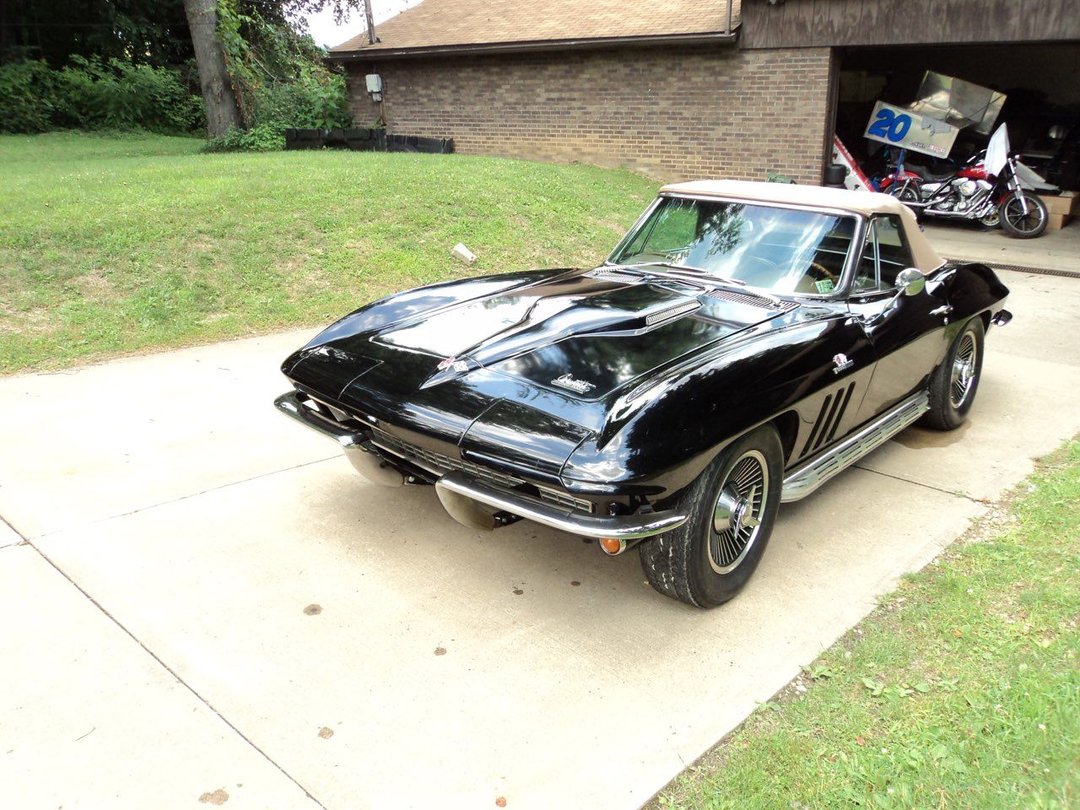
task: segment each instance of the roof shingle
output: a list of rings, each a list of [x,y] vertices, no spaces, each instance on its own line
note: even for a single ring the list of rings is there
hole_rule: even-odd
[[[579,0],[423,0],[423,2],[375,27],[378,42],[369,46],[366,32],[331,49],[331,53],[479,45],[498,43],[523,43],[671,35],[687,35],[723,32],[727,26],[728,0],[590,0],[586,3]],[[741,0],[734,0],[733,26],[738,23]]]

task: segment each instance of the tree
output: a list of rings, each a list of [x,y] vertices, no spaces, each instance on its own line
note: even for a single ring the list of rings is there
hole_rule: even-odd
[[[231,128],[240,128],[244,122],[237,96],[238,79],[230,69],[219,26],[218,0],[182,0],[187,16],[207,114],[208,134],[211,139],[223,136]],[[339,22],[347,17],[350,11],[369,9],[370,0],[236,0],[227,7],[240,20],[259,20],[284,27],[292,25],[302,31],[307,30],[301,15],[332,8]]]
[[[217,0],[183,0],[200,80],[201,91],[205,102],[208,136],[213,139],[224,136],[229,130],[241,127],[241,119],[236,97],[226,64],[224,51],[218,33]]]

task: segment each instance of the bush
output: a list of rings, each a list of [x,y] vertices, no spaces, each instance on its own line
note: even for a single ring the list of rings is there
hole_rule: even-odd
[[[0,132],[33,133],[45,131],[53,127],[56,76],[44,61],[23,61],[0,65]]]
[[[241,151],[271,151],[284,149],[285,143],[284,130],[289,127],[328,129],[350,127],[353,119],[348,108],[344,76],[323,69],[308,72],[291,81],[267,82],[248,89],[250,99],[252,128],[247,131],[232,129],[225,135],[208,141],[206,147],[208,152]]]
[[[205,126],[203,99],[189,90],[179,69],[136,64],[119,60],[72,56],[69,66],[54,71],[43,61],[24,61],[0,65],[0,132],[39,132],[60,128],[82,129],[141,130],[164,134],[193,132]],[[221,39],[246,131],[233,131],[207,145],[209,151],[284,149],[284,129],[289,128],[342,128],[352,125],[344,76],[325,67],[325,53],[311,38],[282,23],[268,22],[255,10],[241,15],[234,0],[222,0],[219,6]]]
[[[253,118],[256,125],[279,124],[283,127],[310,128],[341,128],[351,126],[352,118],[348,107],[344,76],[324,70],[320,72],[312,71],[291,82],[278,82],[264,84],[254,90]]]
[[[104,128],[124,130],[139,129],[166,134],[192,131],[202,124],[202,99],[192,95],[183,85],[176,71],[112,60],[107,63],[73,57],[73,64],[60,71],[59,90],[62,110],[71,118],[65,125],[81,128],[94,129]]]
[[[283,148],[285,128],[342,128],[351,126],[352,117],[348,107],[346,86],[344,76],[327,68],[324,62],[325,52],[307,35],[298,32],[289,25],[264,18],[256,8],[245,5],[242,11],[236,0],[220,0],[219,5],[219,32],[244,123],[251,128],[247,136],[232,132],[207,144],[209,150]]]
[[[117,60],[88,60],[75,55],[70,65],[60,70],[51,70],[45,62],[25,61],[0,66],[0,131],[19,132],[39,132],[57,128],[139,130],[168,134],[192,132],[204,124],[203,100],[187,91],[177,70],[132,64]]]
[[[266,124],[246,130],[232,128],[223,136],[208,140],[205,150],[209,152],[252,151],[279,151],[283,149],[285,144],[284,131],[286,127],[280,124]]]

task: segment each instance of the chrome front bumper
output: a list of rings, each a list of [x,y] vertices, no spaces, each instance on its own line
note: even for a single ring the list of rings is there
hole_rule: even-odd
[[[464,525],[477,526],[472,517],[476,503],[563,531],[588,537],[635,540],[657,535],[681,525],[687,521],[686,515],[673,511],[639,513],[634,515],[603,517],[581,514],[571,510],[539,502],[515,492],[501,490],[457,472],[451,472],[441,477],[435,485],[439,499],[449,514]]]
[[[689,516],[676,511],[646,512],[632,515],[598,516],[579,513],[571,509],[541,502],[526,495],[490,485],[462,472],[432,469],[439,476],[435,483],[436,492],[444,508],[455,520],[469,527],[491,529],[501,524],[491,518],[495,513],[503,512],[563,531],[587,537],[638,540],[662,533],[684,524]],[[304,399],[294,390],[275,399],[275,408],[307,427],[338,442],[352,466],[367,479],[382,485],[400,485],[404,480],[402,474],[383,461],[380,452],[390,452],[385,448],[375,449],[363,432],[351,432],[335,421],[304,405]]]
[[[361,440],[361,434],[349,432],[335,421],[302,404],[306,400],[296,391],[290,391],[276,398],[274,404],[279,411],[307,427],[335,440],[345,448],[358,446]]]

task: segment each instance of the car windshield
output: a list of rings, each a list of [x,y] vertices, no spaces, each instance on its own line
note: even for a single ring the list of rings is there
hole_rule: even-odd
[[[646,219],[622,241],[608,260],[619,265],[665,267],[717,278],[779,294],[829,295],[838,287],[856,229],[855,216],[721,200],[700,200],[670,197],[664,198]]]

